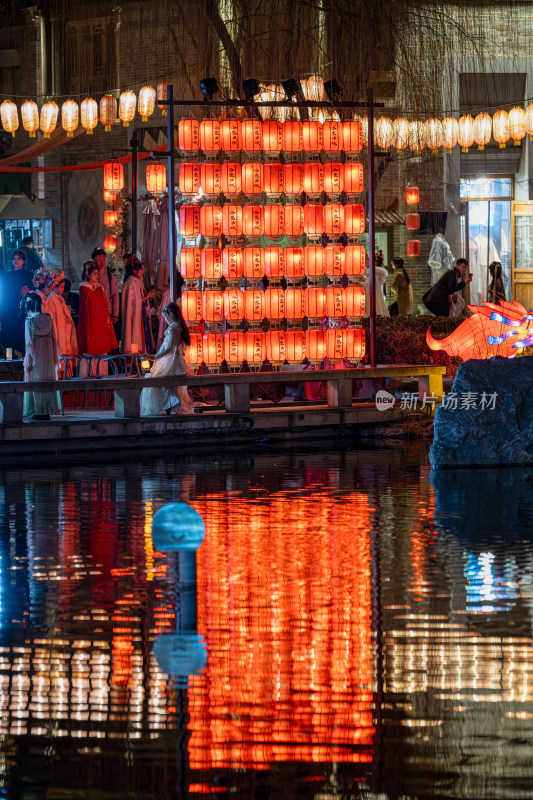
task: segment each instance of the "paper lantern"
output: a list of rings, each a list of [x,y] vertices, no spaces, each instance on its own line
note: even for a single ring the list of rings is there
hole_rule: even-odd
[[[223,233],[222,227],[223,221],[222,208],[217,205],[206,205],[201,207],[200,212],[200,233],[209,238],[218,237]]]
[[[286,163],[283,167],[283,182],[285,194],[300,194],[303,190],[303,165],[296,163]]]
[[[16,131],[19,127],[18,110],[16,104],[12,101],[5,99],[0,106],[0,117],[2,124],[4,130],[14,136]]]
[[[103,198],[104,202],[109,203],[114,203],[116,199],[116,195],[114,193],[107,191],[109,190],[104,189],[103,192]]]
[[[343,130],[343,126],[341,122],[336,120],[328,120],[323,123],[323,150],[326,152],[338,152],[342,150],[344,141]]]
[[[289,286],[285,292],[286,314],[287,319],[296,320],[301,320],[306,315],[305,294],[304,290],[302,288]]]
[[[104,185],[104,189],[117,195],[124,187],[124,172],[122,163],[116,160],[105,162],[103,171]]]
[[[215,367],[221,364],[224,359],[225,352],[224,343],[224,338],[222,334],[218,332],[210,332],[202,336],[202,350],[204,363],[209,367]]]
[[[246,237],[253,238],[258,238],[263,234],[264,224],[264,216],[262,206],[255,204],[248,204],[243,207],[243,232]]]
[[[182,206],[179,213],[180,227],[180,233],[184,236],[188,236],[195,237],[199,235],[200,231],[200,208],[194,204],[189,206]]]
[[[241,127],[241,122],[237,119],[227,118],[220,121],[220,146],[225,153],[238,151],[242,148]]]
[[[326,354],[329,359],[334,362],[339,362],[344,358],[345,350],[345,337],[343,336],[344,330],[340,328],[330,328],[325,332],[326,336]]]
[[[155,109],[156,91],[152,86],[147,85],[140,88],[137,109],[141,117],[143,122],[146,122],[153,113]]]
[[[345,231],[345,208],[339,203],[331,203],[333,204],[328,204],[323,207],[323,216],[324,232],[328,235],[340,236]]]
[[[222,179],[221,164],[211,161],[202,164],[200,168],[200,185],[204,193],[208,195],[217,195],[221,193],[222,189]]]
[[[163,163],[157,162],[148,164],[146,171],[146,184],[148,192],[159,195],[163,193],[167,187],[167,180],[166,167]],[[197,178],[199,181],[199,169],[197,169]]]
[[[364,287],[356,285],[349,285],[344,290],[346,306],[346,314],[348,318],[359,318],[364,316],[365,310],[365,291]]]
[[[182,247],[180,255],[180,270],[181,274],[184,279],[194,281],[199,279],[201,275],[201,253],[200,248],[195,247],[191,248]]]
[[[392,144],[395,149],[402,150],[406,148],[409,141],[410,128],[409,121],[404,118],[396,118],[393,123],[393,131]]]
[[[515,145],[519,144],[526,134],[526,111],[521,107],[516,106],[509,111],[509,130],[510,136],[513,140]]]
[[[264,191],[268,194],[279,194],[283,192],[283,182],[284,174],[282,165],[278,163],[272,163],[263,165],[263,181]]]
[[[344,206],[344,230],[348,236],[359,235],[365,231],[366,222],[364,206],[361,204],[349,203]]]
[[[300,364],[306,356],[305,343],[306,345],[305,335],[303,331],[299,330],[288,330],[285,335],[285,342],[287,358],[287,361],[292,364]]]
[[[243,271],[244,267],[243,262],[243,252],[241,248],[233,247],[227,247],[222,251],[223,267],[223,276],[229,281],[239,281],[243,276]]]
[[[265,316],[270,320],[278,320],[282,319],[286,316],[285,299],[285,292],[282,288],[269,286],[264,292]]]
[[[363,146],[362,124],[361,121],[353,119],[354,120],[347,120],[343,122],[343,149],[347,152],[358,152],[362,150]]]
[[[181,151],[186,152],[196,152],[200,147],[200,124],[197,119],[190,118],[180,119],[178,126],[178,146]]]
[[[278,238],[282,236],[284,232],[284,207],[277,205],[266,205],[264,208],[264,231],[266,236],[270,238]]]
[[[241,126],[242,148],[245,152],[258,152],[262,150],[263,141],[262,136],[262,122],[258,119],[249,119],[241,121]]]
[[[189,290],[182,293],[181,298],[181,308],[183,316],[186,322],[197,323],[201,321],[202,317],[202,292],[195,290]]]
[[[207,290],[202,293],[202,314],[203,318],[206,322],[217,323],[222,321],[224,313],[223,293],[219,290]]]
[[[172,85],[171,81],[167,80],[160,80],[157,85],[157,100],[160,101],[167,100],[168,93],[167,88],[170,85]],[[162,104],[158,101],[158,107],[162,114],[162,116],[167,116],[167,106]]]
[[[116,121],[117,117],[117,101],[115,97],[111,95],[104,95],[100,101],[100,121],[103,126],[105,131],[109,132]]]
[[[304,212],[302,207],[298,205],[284,205],[284,229],[286,237],[300,237],[304,231]]]
[[[420,200],[420,192],[418,187],[409,186],[405,188],[404,196],[406,205],[411,205],[418,204]]]
[[[286,278],[292,281],[297,280],[301,280],[304,274],[304,268],[303,247],[286,247],[284,255],[285,257],[285,268],[284,273]]]
[[[244,265],[243,266],[244,277],[249,280],[256,281],[261,280],[261,279],[265,273],[265,250],[261,247],[246,247],[243,252]]]
[[[441,121],[436,118],[431,118],[426,121],[426,144],[429,149],[436,153],[443,144],[443,129]]]
[[[107,227],[115,227],[118,222],[118,212],[114,210],[104,210],[104,225]]]
[[[272,365],[281,365],[286,359],[286,335],[284,331],[278,330],[268,330],[265,337],[266,351],[266,357]]]
[[[118,115],[122,122],[124,127],[128,127],[130,122],[134,119],[137,101],[135,93],[131,90],[127,90],[120,93]]]
[[[338,162],[329,162],[324,164],[323,171],[324,191],[329,194],[340,194],[344,189],[344,165]]]
[[[117,240],[115,235],[110,234],[106,234],[104,238],[104,249],[107,254],[111,254],[111,253],[115,252]]]
[[[283,248],[275,246],[267,246],[264,251],[264,255],[265,273],[268,278],[274,280],[278,280],[282,278],[284,274],[285,265],[284,252]]]
[[[179,164],[178,181],[179,190],[183,194],[197,194],[199,191],[201,183],[201,178],[200,165],[196,162],[183,161]],[[148,178],[148,168],[153,165],[149,165],[147,168],[147,180]],[[165,171],[165,188],[166,186],[166,169]]]
[[[262,132],[263,150],[266,152],[278,152],[282,150],[283,142],[283,130],[282,123],[277,120],[265,120],[262,124]]]
[[[526,108],[526,132],[530,137],[530,141],[533,140],[533,103],[530,103]]]
[[[184,352],[184,359],[187,366],[194,368],[198,368],[203,361],[202,334],[192,332],[190,334],[190,343]]]
[[[98,103],[91,97],[85,99],[81,102],[80,109],[80,119],[82,127],[86,130],[88,135],[92,135],[94,130],[97,126],[98,122]]]
[[[308,78],[300,80],[301,89],[305,100],[316,102],[320,102],[324,99],[325,95],[324,81],[322,77],[313,73]]]
[[[208,281],[219,281],[223,275],[222,252],[220,248],[203,248],[201,251],[201,276]]]
[[[322,150],[323,142],[323,132],[322,123],[314,120],[307,120],[302,123],[302,140],[303,150],[307,152],[317,152]]]
[[[467,152],[469,147],[471,147],[475,140],[474,129],[474,120],[470,114],[460,116],[458,123],[458,142],[461,147],[463,152]]]
[[[345,274],[345,248],[339,245],[328,245],[325,249],[325,273],[328,277],[337,279],[341,277]]]
[[[354,245],[350,244],[345,247],[345,257],[344,262],[345,274],[350,277],[363,275],[365,271],[366,261],[366,255],[364,247],[360,245]]]
[[[242,235],[243,230],[242,211],[243,211],[242,207],[234,204],[226,204],[222,210],[222,231],[225,236],[232,237],[237,237]]]
[[[224,303],[224,317],[227,321],[234,322],[241,321],[244,317],[244,312],[245,308],[244,303],[244,292],[239,288],[229,288],[224,291],[224,295],[223,299]]]
[[[505,149],[506,143],[510,139],[509,123],[509,115],[507,111],[503,110],[498,110],[493,116],[493,131],[494,139],[498,142],[501,149]]]
[[[313,319],[316,318],[321,319],[325,316],[326,308],[325,289],[322,287],[309,287],[305,290],[306,300],[306,316]]]
[[[27,100],[21,105],[21,115],[23,128],[29,133],[30,137],[34,138],[39,127],[39,112],[37,104],[35,101]]]
[[[318,204],[306,204],[304,207],[304,230],[307,235],[321,235],[324,231],[323,213],[322,206]]]
[[[244,293],[244,317],[249,322],[259,322],[265,317],[264,306],[264,293],[262,289],[254,288],[247,288]]]
[[[311,245],[304,248],[304,273],[309,278],[319,277],[325,274],[325,249],[319,245]]]
[[[345,291],[340,285],[332,284],[325,288],[326,310],[326,315],[331,318],[337,318],[346,316],[346,296]]]
[[[236,365],[234,366],[242,365],[242,363],[245,359],[245,334],[241,331],[229,331],[224,336],[224,358],[229,366]]]
[[[426,142],[426,138],[425,123],[419,120],[413,120],[409,125],[409,147],[414,152],[419,152],[424,149]]]
[[[411,231],[415,231],[420,229],[420,213],[410,213],[406,215],[406,224],[407,230]]]
[[[302,123],[295,120],[288,120],[283,123],[283,150],[288,153],[298,153],[302,151],[303,147],[303,140]]]
[[[199,135],[200,149],[205,152],[217,152],[221,149],[220,128],[220,124],[218,120],[214,119],[204,119],[200,122],[199,129]]]
[[[261,331],[248,331],[244,334],[245,346],[245,359],[249,366],[262,364],[266,357],[266,348],[265,333]]]
[[[50,138],[50,134],[55,130],[59,113],[59,107],[54,101],[50,101],[42,105],[40,117],[40,128],[43,133],[44,138]]]
[[[442,120],[443,132],[443,145],[449,153],[455,147],[458,141],[459,131],[459,125],[457,120],[453,117],[447,117]]]
[[[342,330],[342,336],[343,358],[354,359],[362,359],[365,355],[366,350],[365,333],[364,328],[348,328]]]
[[[324,330],[320,329],[309,328],[305,333],[305,350],[306,356],[311,363],[318,364],[326,357],[326,339]]]
[[[421,244],[420,240],[413,239],[407,242],[407,246],[406,251],[408,257],[416,257],[420,256],[421,252]]]
[[[248,195],[253,195],[261,193],[263,190],[263,164],[256,162],[245,162],[241,168],[241,187],[243,192]]]
[[[241,167],[240,163],[230,162],[224,162],[221,167],[221,184],[222,192],[227,195],[239,194],[241,191]]]
[[[483,150],[485,146],[490,142],[492,134],[492,120],[489,114],[482,112],[475,117],[474,122],[474,140],[478,146],[478,150]]]
[[[67,100],[62,104],[61,111],[61,121],[62,127],[67,134],[67,137],[72,137],[74,132],[78,126],[79,111],[78,104],[73,100]]]
[[[344,173],[343,178],[344,191],[348,194],[360,194],[364,188],[364,172],[362,163],[348,162],[341,166],[343,166]]]
[[[303,165],[303,189],[307,194],[314,195],[319,194],[324,190],[323,173],[323,165],[318,162],[309,162]]]
[[[392,120],[387,116],[378,118],[375,122],[374,133],[375,144],[382,149],[387,149],[391,147],[394,139],[394,129]]]

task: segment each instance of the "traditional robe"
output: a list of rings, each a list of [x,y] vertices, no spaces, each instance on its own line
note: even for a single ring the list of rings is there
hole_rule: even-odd
[[[25,322],[26,353],[24,363],[24,381],[48,381],[57,380],[57,371],[59,363],[59,354],[57,348],[52,317],[46,313],[37,313],[27,318]],[[60,406],[59,392],[24,392],[24,413],[28,415],[45,415],[59,412]]]
[[[121,348],[122,352],[127,353],[132,352],[132,344],[137,344],[137,352],[142,353],[146,352],[146,347],[143,322],[143,306],[144,288],[142,279],[132,275],[125,282],[122,293],[122,325]]]
[[[8,347],[24,354],[25,346],[25,317],[20,311],[20,303],[23,297],[22,290],[25,286],[29,290],[34,291],[32,280],[32,273],[23,268],[2,274],[0,282],[0,321],[1,325],[0,340],[4,347]]]
[[[163,342],[156,356],[149,377],[158,377],[178,375],[185,375],[187,370],[184,358],[184,344],[182,340],[180,323],[172,323],[166,330]],[[179,404],[180,413],[194,414],[194,406],[185,385],[173,388],[164,387],[152,388],[144,388],[141,393],[141,416],[151,416],[171,409]]]
[[[78,351],[80,355],[87,354],[100,355],[107,354],[118,347],[111,319],[109,314],[107,301],[101,283],[83,282],[80,286],[80,312],[78,330]]]
[[[383,288],[385,286],[388,275],[388,271],[383,267],[375,266],[375,294],[376,316],[390,316],[386,303]],[[363,283],[365,290],[365,317],[369,317],[370,313],[369,275],[367,275],[363,281]]]
[[[73,355],[78,353],[78,347],[75,326],[69,309],[62,296],[53,291],[47,298],[47,305],[46,309],[53,319],[56,339],[58,350],[60,355]]]

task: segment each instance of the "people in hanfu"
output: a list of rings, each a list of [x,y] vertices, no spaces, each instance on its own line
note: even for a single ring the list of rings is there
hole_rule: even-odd
[[[155,295],[155,289],[147,293],[144,287],[144,265],[134,256],[129,256],[125,262],[125,281],[122,293],[122,325],[121,348],[123,353],[137,352],[142,353],[147,352],[151,346],[151,339],[149,329],[150,318],[148,312],[148,300]]]
[[[26,256],[24,250],[15,250],[12,256],[12,270],[4,273],[0,277],[0,341],[4,348],[11,348],[14,354],[23,354],[25,347],[25,318],[20,309],[21,299],[33,289],[32,274],[26,267]]]
[[[491,277],[491,281],[489,286],[487,298],[489,302],[497,305],[501,305],[501,302],[506,300],[505,289],[502,272],[502,264],[499,262],[492,262],[489,266],[489,270]]]
[[[467,274],[468,266],[468,261],[464,258],[459,258],[456,263],[455,268],[444,273],[434,286],[429,289],[423,296],[423,302],[427,309],[437,316],[450,316],[450,313],[454,311],[453,305],[458,302],[458,297],[453,297],[463,290],[472,280],[472,274]]]
[[[40,381],[56,381],[58,375],[59,357],[52,318],[50,314],[42,312],[42,299],[36,292],[29,292],[22,300],[20,306],[25,316],[25,344],[26,350],[24,362],[24,378],[25,382]],[[58,413],[61,407],[59,393],[55,391],[30,391],[24,393],[23,413],[35,420],[49,420],[51,414]]]
[[[78,351],[77,339],[75,326],[70,311],[62,295],[63,287],[63,272],[51,271],[53,276],[53,281],[46,297],[46,310],[51,316],[53,320],[57,345],[60,356],[64,356],[77,355]]]
[[[83,263],[83,281],[80,285],[80,311],[78,329],[78,352],[81,357],[85,354],[94,355],[107,355],[110,351],[115,350],[118,346],[104,291],[99,279],[100,269],[92,260]],[[98,374],[107,374],[105,370]]]
[[[190,343],[190,337],[187,326],[180,309],[175,303],[169,303],[162,312],[168,326],[165,332],[163,342],[156,355],[149,377],[178,376],[185,375],[187,371],[184,356],[185,349]],[[190,414],[194,413],[194,405],[185,386],[157,387],[143,388],[141,395],[141,416],[152,416],[164,412],[168,414],[175,413]]]
[[[114,325],[118,322],[119,318],[120,302],[118,286],[116,279],[111,269],[106,266],[107,255],[103,248],[95,248],[92,253],[91,258],[98,268],[99,272],[99,281],[103,288],[105,297],[108,304],[108,312]]]
[[[388,275],[388,270],[384,267],[375,265],[375,280],[374,289],[376,316],[390,316],[385,299],[386,283]],[[365,290],[365,317],[369,317],[370,312],[369,274],[367,270],[362,282]]]

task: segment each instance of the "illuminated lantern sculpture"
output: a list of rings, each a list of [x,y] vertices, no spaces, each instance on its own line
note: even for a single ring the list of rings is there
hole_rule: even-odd
[[[242,145],[241,132],[241,123],[239,119],[227,118],[220,121],[220,146],[223,151],[227,153],[239,151]]]
[[[217,152],[221,149],[220,130],[220,124],[218,120],[214,119],[203,119],[200,123],[199,129],[200,145],[200,149],[205,152]]]
[[[351,360],[361,360],[365,355],[366,347],[365,336],[365,332],[363,328],[349,328],[342,330],[343,346],[343,358],[345,357]]]
[[[510,139],[509,122],[509,115],[507,111],[503,110],[498,110],[493,116],[493,129],[494,139],[499,143],[499,147],[503,149],[506,147],[506,142]]]
[[[402,150],[406,148],[409,141],[410,128],[409,121],[404,118],[396,118],[393,123],[393,134],[392,143],[394,148],[398,150]]]
[[[254,204],[248,204],[243,207],[243,232],[246,237],[253,238],[258,238],[263,234],[264,224],[264,216],[262,206]]]
[[[182,206],[179,213],[180,229],[180,233],[184,236],[196,237],[200,232],[200,208],[195,205],[191,205],[187,206]]]
[[[21,109],[22,124],[24,129],[29,133],[30,137],[35,137],[37,131],[39,127],[39,112],[37,104],[35,101],[27,100],[22,104]]]
[[[241,187],[243,192],[247,195],[253,195],[261,193],[263,190],[263,164],[256,162],[245,162],[241,168]]]
[[[267,246],[264,251],[265,274],[269,279],[278,280],[282,278],[284,274],[285,265],[284,252],[283,247],[273,246]]]
[[[364,175],[363,164],[356,162],[347,162],[343,165],[344,171],[343,181],[344,185],[344,191],[348,194],[360,194],[364,188]]]
[[[509,111],[509,130],[510,136],[513,140],[516,147],[519,145],[521,140],[526,136],[526,112],[522,107],[516,106]]]
[[[313,120],[307,120],[302,123],[302,140],[303,150],[306,152],[318,152],[322,150],[323,142],[323,127],[321,122]]]
[[[304,231],[304,211],[302,207],[298,205],[284,205],[284,227],[285,235],[289,237],[300,237]]]
[[[229,288],[224,291],[224,318],[230,322],[240,322],[244,317],[245,306],[244,305],[244,292],[239,288]]]
[[[358,120],[352,119],[354,120],[347,120],[343,122],[343,149],[349,153],[362,151],[363,145],[362,123]]]
[[[266,205],[264,208],[264,231],[266,236],[270,238],[278,238],[282,236],[284,232],[284,207],[279,205]]]
[[[365,310],[365,291],[364,287],[356,285],[350,285],[345,288],[346,314],[348,318],[359,318],[364,316]]]
[[[460,116],[458,123],[458,143],[461,147],[463,152],[468,152],[468,150],[473,144],[475,140],[474,127],[474,122],[473,117],[469,114]]]
[[[329,194],[340,194],[344,189],[344,165],[337,162],[329,162],[324,164],[323,171],[324,191]]]
[[[287,319],[296,320],[301,320],[306,315],[305,294],[304,290],[302,288],[289,286],[285,292],[286,314]]]
[[[262,122],[258,119],[249,119],[241,121],[241,126],[242,148],[245,152],[258,152],[262,150],[263,143],[262,136]]]
[[[421,244],[420,240],[413,239],[407,242],[407,246],[406,251],[408,257],[416,257],[420,256],[421,252]]]
[[[164,192],[167,186],[166,166],[162,163],[158,162],[148,164],[146,171],[146,182],[147,190],[152,194],[160,194]]]
[[[134,119],[136,109],[137,99],[135,93],[131,90],[127,90],[120,93],[118,115],[122,122],[124,127],[128,127],[130,122]]]
[[[300,194],[303,190],[303,165],[296,163],[287,163],[283,165],[283,178],[284,192],[287,194]]]
[[[334,362],[339,362],[344,358],[345,352],[344,347],[345,343],[343,335],[344,330],[340,328],[334,328],[326,330],[326,354],[329,359]]]
[[[202,292],[195,290],[189,290],[181,293],[181,309],[185,321],[192,323],[197,323],[201,321],[202,317]]]
[[[49,138],[51,133],[55,130],[59,113],[59,106],[53,101],[44,103],[41,109],[40,120],[40,128],[43,133],[44,138]]]
[[[199,367],[203,360],[202,335],[198,333],[189,333],[190,337],[190,344],[185,350],[184,355],[184,359],[187,366],[195,369]]]
[[[365,271],[366,261],[366,254],[363,246],[359,245],[348,244],[345,248],[345,258],[344,262],[345,274],[350,277],[363,275]]]
[[[344,230],[348,236],[358,235],[364,232],[366,223],[364,206],[361,204],[349,204],[344,205]]]
[[[82,127],[86,130],[88,135],[92,135],[94,130],[97,126],[98,122],[98,104],[93,98],[89,97],[84,99],[81,103],[80,108],[80,119]]]
[[[239,281],[243,276],[243,252],[241,248],[233,247],[227,247],[222,251],[223,267],[223,276],[229,281]]]
[[[274,320],[274,321],[282,319],[286,316],[285,297],[285,292],[282,288],[270,286],[266,289],[264,294],[265,310],[265,316],[270,320]]]
[[[315,195],[319,194],[324,190],[323,165],[318,162],[308,162],[303,165],[303,188],[304,192],[310,195]]]
[[[420,199],[420,192],[418,187],[408,186],[405,190],[404,195],[405,203],[408,205],[414,205],[419,203]]]
[[[109,94],[103,96],[100,101],[100,121],[103,126],[105,131],[109,132],[116,121],[117,117],[117,101],[115,97]]]
[[[276,195],[283,192],[283,181],[284,177],[283,170],[283,166],[279,163],[272,163],[268,164],[265,164],[263,168],[263,181],[264,191],[268,194],[272,194]]]
[[[250,367],[254,366],[256,367],[262,364],[266,357],[266,349],[265,334],[263,331],[249,330],[244,334],[245,346],[245,359]]]
[[[242,212],[243,210],[241,206],[232,204],[226,204],[222,210],[222,231],[225,236],[232,237],[237,237],[242,235],[243,229]]]
[[[345,273],[345,248],[339,245],[328,245],[325,249],[325,274],[331,278],[341,278]]]
[[[115,160],[111,161],[105,162],[103,171],[104,185],[104,189],[117,195],[124,187],[124,172],[122,162]]]
[[[162,116],[167,116],[167,106],[161,103],[161,101],[166,100],[168,95],[167,88],[172,82],[168,80],[160,80],[157,85],[157,93],[158,107],[162,114]]]
[[[478,146],[478,150],[483,150],[485,146],[490,142],[492,134],[492,120],[489,114],[482,112],[475,117],[474,122],[474,139]]]
[[[285,342],[287,358],[287,361],[292,364],[300,364],[305,357],[306,353],[305,347],[306,343],[304,331],[299,330],[288,330],[285,335]]]
[[[345,231],[345,208],[339,203],[335,203],[333,204],[328,204],[323,207],[323,212],[324,232],[328,235],[339,236]]]
[[[262,289],[254,288],[247,288],[244,293],[244,318],[249,322],[261,322],[265,315],[264,310],[264,293]]]
[[[286,247],[284,255],[285,257],[285,269],[284,273],[286,278],[291,281],[297,280],[301,280],[304,274],[304,270],[303,247]]]
[[[246,247],[243,252],[244,263],[243,267],[244,277],[249,280],[256,281],[261,280],[265,272],[265,250],[261,247]]]
[[[526,108],[526,113],[525,111],[526,119],[526,131],[529,136],[531,142],[533,139],[533,103],[530,103]]]
[[[273,366],[280,366],[286,359],[286,336],[284,332],[280,330],[269,330],[266,334],[266,357]]]
[[[116,251],[116,236],[111,234],[106,234],[104,238],[104,249],[107,254],[110,254]]]
[[[326,339],[324,330],[320,329],[309,328],[305,333],[305,348],[306,356],[311,363],[318,364],[326,357]]]
[[[314,236],[321,235],[324,231],[323,211],[321,205],[317,204],[306,204],[304,207],[304,230],[306,234]]]
[[[326,310],[326,306],[325,291],[323,287],[309,287],[305,289],[306,299],[306,314],[308,318],[317,319],[321,319],[325,316]]]
[[[389,149],[393,143],[394,135],[394,129],[392,120],[387,116],[378,118],[375,122],[374,135],[376,145],[383,149]]]
[[[332,284],[325,288],[326,310],[326,315],[331,318],[346,317],[346,296],[345,291],[340,285]]]
[[[201,275],[201,253],[200,249],[195,247],[191,248],[182,247],[180,255],[180,272],[183,278],[187,280],[195,281],[199,279]]]
[[[442,120],[443,134],[443,145],[449,153],[457,145],[459,133],[459,125],[457,120],[453,117],[447,117]]]
[[[238,194],[241,192],[241,167],[240,163],[228,161],[223,163],[221,167],[221,188],[223,193],[227,195]]]
[[[224,359],[227,363],[229,367],[241,367],[242,363],[245,359],[245,346],[244,333],[241,331],[234,331],[236,330],[227,332],[224,336]]]
[[[223,275],[222,252],[220,248],[203,248],[201,251],[201,276],[208,281],[219,281]]]
[[[407,230],[411,231],[415,231],[420,229],[420,213],[409,213],[406,217],[406,224]]]
[[[414,152],[419,152],[424,149],[426,142],[426,138],[425,123],[419,120],[413,120],[409,125],[409,147]]]
[[[222,233],[222,208],[217,205],[206,205],[201,207],[200,212],[200,233],[209,238],[219,237]]]
[[[223,294],[221,290],[207,290],[202,293],[202,313],[203,319],[207,322],[217,323],[222,321],[224,313]]]
[[[118,222],[118,212],[114,210],[105,210],[104,213],[104,225],[107,227],[115,227]]]
[[[282,150],[283,144],[283,130],[282,123],[277,120],[265,120],[262,124],[262,130],[263,150],[266,152],[278,152]]]
[[[138,103],[137,108],[143,122],[146,122],[153,113],[155,109],[156,91],[152,86],[142,86],[139,92]]]
[[[311,245],[304,248],[304,274],[309,278],[319,277],[325,274],[325,251],[323,247],[319,245]]]
[[[203,360],[207,367],[218,367],[224,359],[225,352],[224,349],[224,338],[222,334],[218,332],[208,332],[202,336],[202,346]]]
[[[283,123],[283,150],[288,153],[299,153],[303,148],[303,142],[302,123],[295,120],[288,120]]]
[[[426,147],[435,153],[437,153],[443,143],[443,129],[441,121],[436,118],[430,118],[425,122],[426,130]]]
[[[13,101],[5,100],[0,106],[0,116],[3,128],[6,132],[11,133],[14,137],[16,131],[19,127],[18,110],[16,105]]]
[[[199,131],[200,127],[200,123],[195,118],[186,118],[180,120],[178,124],[178,148],[184,152],[194,152],[198,150],[200,146],[200,135]]]
[[[61,121],[62,127],[67,134],[67,137],[72,137],[74,132],[78,127],[79,111],[78,104],[73,100],[67,100],[62,104],[61,111]]]
[[[196,162],[183,161],[179,164],[178,181],[179,190],[183,194],[197,194],[199,190],[201,181],[200,168],[199,164]],[[166,186],[166,169],[165,171],[165,188]],[[149,165],[147,168],[147,177],[148,175],[148,168],[153,165]]]
[[[213,161],[202,163],[200,170],[200,185],[204,193],[208,195],[217,195],[221,193],[222,189],[221,164]],[[182,165],[180,163],[180,171]]]
[[[344,139],[342,122],[335,120],[328,120],[323,123],[323,150],[326,152],[338,152],[343,149]]]

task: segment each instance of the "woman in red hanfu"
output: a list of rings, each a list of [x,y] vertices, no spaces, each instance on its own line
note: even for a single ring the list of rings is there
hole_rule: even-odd
[[[111,351],[116,349],[118,345],[103,288],[99,281],[99,270],[94,261],[86,261],[83,266],[83,281],[79,286],[80,300],[78,331],[78,355],[106,355]]]

